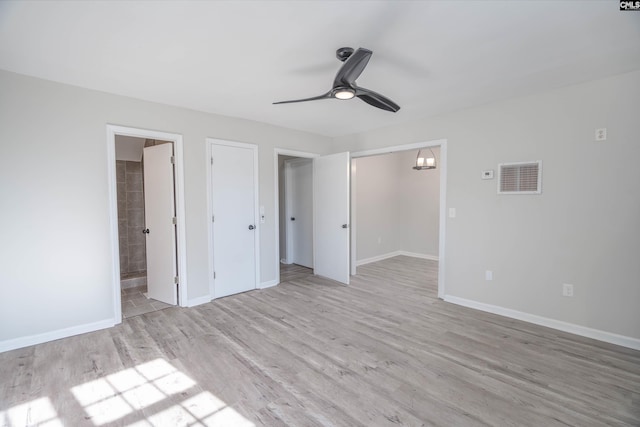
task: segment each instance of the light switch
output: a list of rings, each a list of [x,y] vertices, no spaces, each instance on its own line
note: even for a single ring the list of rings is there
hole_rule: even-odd
[[[456,208],[449,208],[449,218],[455,218],[456,216]]]

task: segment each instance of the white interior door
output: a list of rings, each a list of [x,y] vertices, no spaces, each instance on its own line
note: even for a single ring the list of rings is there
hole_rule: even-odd
[[[211,174],[213,229],[214,291],[214,297],[217,298],[251,290],[257,288],[256,269],[256,199],[257,189],[255,183],[257,159],[257,150],[243,147],[217,144],[212,144],[212,169]]]
[[[313,163],[311,159],[286,160],[285,165],[286,188],[285,193],[287,201],[287,261],[313,269]]]
[[[174,171],[171,159],[173,154],[173,145],[168,143],[144,148],[143,154],[144,178],[145,218],[146,244],[147,276],[147,293],[148,297],[173,305],[177,304],[177,288],[173,279],[177,276],[176,260],[176,235],[173,220],[175,213],[174,184]]]
[[[313,214],[314,224],[314,273],[349,285],[349,175],[350,157],[349,152],[313,158],[314,206]]]

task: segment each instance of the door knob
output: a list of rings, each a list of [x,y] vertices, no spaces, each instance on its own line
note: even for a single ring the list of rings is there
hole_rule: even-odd
[[[348,228],[348,224],[343,224],[342,227],[343,229],[347,229]]]
[[[295,217],[291,217],[291,219],[290,217],[291,221],[295,221]]]
[[[144,234],[149,234],[149,232],[150,232],[148,228],[147,229],[143,229],[142,232]]]
[[[253,225],[249,225],[248,228],[250,230],[254,230],[255,228],[255,226]]]

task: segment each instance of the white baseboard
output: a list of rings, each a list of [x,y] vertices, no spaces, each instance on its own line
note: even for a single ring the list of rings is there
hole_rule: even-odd
[[[577,335],[602,341],[626,347],[640,351],[640,339],[621,335],[570,323],[548,318],[527,313],[502,307],[457,297],[445,294],[444,301],[455,304],[499,315],[543,326]]]
[[[395,251],[369,258],[364,259],[356,261],[356,265],[359,266],[391,258],[398,256],[406,256],[437,261],[440,259],[436,256],[424,254],[420,254],[411,252],[403,251]]]
[[[275,286],[279,283],[275,278],[274,280],[263,282],[259,285],[258,289],[264,289]]]
[[[206,295],[204,296],[187,300],[187,304],[186,307],[192,307],[204,304],[210,302],[211,302],[212,299],[210,295]]]
[[[411,257],[430,260],[437,261],[439,261],[439,257],[434,255],[416,253],[404,251],[398,251],[398,255],[408,256]]]
[[[112,319],[105,320],[96,322],[48,332],[40,334],[33,335],[2,341],[0,343],[0,353],[3,352],[30,346],[56,340],[112,327],[119,323]]]

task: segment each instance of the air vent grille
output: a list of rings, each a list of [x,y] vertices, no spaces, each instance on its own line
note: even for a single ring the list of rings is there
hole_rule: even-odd
[[[541,194],[541,161],[534,162],[506,163],[499,165],[499,183],[498,194]]]

